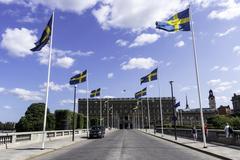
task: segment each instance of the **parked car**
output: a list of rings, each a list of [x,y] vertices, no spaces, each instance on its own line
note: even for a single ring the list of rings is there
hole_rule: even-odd
[[[102,126],[95,126],[91,127],[89,135],[89,138],[103,138],[105,134],[105,128]]]

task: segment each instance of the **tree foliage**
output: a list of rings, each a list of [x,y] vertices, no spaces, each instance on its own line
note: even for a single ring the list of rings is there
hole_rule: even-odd
[[[226,124],[227,123],[235,129],[240,129],[240,117],[238,116],[229,116],[221,115],[217,115],[215,116],[214,116],[210,118],[208,118],[207,122],[215,128],[223,129]]]
[[[34,131],[42,131],[43,129],[43,122],[44,116],[45,104],[43,103],[34,103],[30,105],[25,113],[25,116],[22,117],[16,125],[16,130],[17,132]],[[55,128],[55,118],[53,114],[51,113],[50,112],[48,108],[47,113],[47,121],[46,130],[54,130]]]

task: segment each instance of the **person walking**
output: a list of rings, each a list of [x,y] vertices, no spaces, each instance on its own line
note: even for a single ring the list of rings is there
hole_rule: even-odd
[[[205,136],[208,137],[208,127],[207,123],[205,123],[204,128],[205,132]]]
[[[228,123],[226,123],[226,125],[224,129],[225,134],[226,138],[229,138],[229,129],[230,127]]]
[[[193,126],[192,131],[192,133],[194,141],[195,143],[197,140],[197,130],[195,126]]]

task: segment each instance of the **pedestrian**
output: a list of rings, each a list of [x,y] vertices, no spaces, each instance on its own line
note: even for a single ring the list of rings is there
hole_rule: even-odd
[[[225,125],[224,130],[226,138],[229,138],[229,127],[230,127],[228,123],[226,123],[226,127]]]
[[[232,137],[234,132],[232,127],[230,125],[228,129],[229,129],[229,137],[231,138]]]
[[[192,129],[192,133],[194,141],[195,143],[197,139],[197,130],[195,126],[195,124]]]

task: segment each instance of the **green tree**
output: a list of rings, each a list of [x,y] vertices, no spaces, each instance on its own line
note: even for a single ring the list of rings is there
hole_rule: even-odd
[[[72,112],[69,110],[57,110],[55,111],[56,125],[56,129],[59,130],[65,130],[72,129]]]
[[[77,114],[77,128],[79,129],[83,129],[84,127],[84,115],[82,113],[78,113],[80,114]]]
[[[43,122],[44,116],[45,104],[43,103],[34,103],[30,105],[25,113],[25,116],[22,117],[16,125],[16,130],[17,132],[34,131],[42,131],[43,129]],[[55,119],[53,115],[53,114],[50,113],[49,108],[47,111],[47,121],[46,130],[54,130],[55,128]]]

